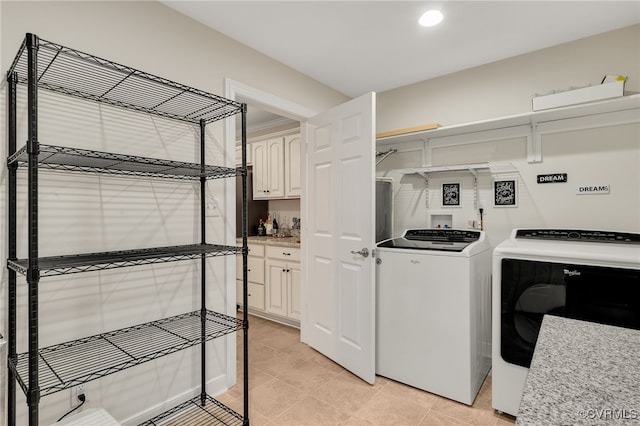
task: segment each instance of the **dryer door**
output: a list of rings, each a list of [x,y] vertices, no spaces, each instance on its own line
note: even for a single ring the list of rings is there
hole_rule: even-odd
[[[529,368],[544,313],[565,316],[566,290],[562,265],[550,263],[509,259],[503,259],[502,263],[501,310],[501,356],[507,362]]]
[[[529,368],[543,316],[548,314],[636,329],[640,329],[640,271],[636,269],[628,269],[510,259],[503,259],[501,275],[501,356],[507,362]]]

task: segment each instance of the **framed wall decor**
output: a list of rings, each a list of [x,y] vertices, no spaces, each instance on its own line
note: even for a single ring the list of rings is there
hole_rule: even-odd
[[[460,183],[442,183],[442,207],[460,207],[460,195],[461,197],[460,188]]]
[[[517,180],[495,180],[494,183],[494,207],[517,207]]]

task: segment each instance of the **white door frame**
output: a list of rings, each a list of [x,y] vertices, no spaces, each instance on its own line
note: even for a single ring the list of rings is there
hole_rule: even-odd
[[[280,97],[229,78],[224,78],[224,96],[229,99],[236,100],[240,98],[242,102],[249,103],[263,110],[297,121],[305,121],[318,114],[318,112]],[[236,116],[225,119],[225,146],[235,146],[236,139],[235,122]],[[304,330],[307,321],[306,312],[306,286],[304,278],[301,284],[301,299],[300,303],[301,309],[301,341],[306,342]],[[301,217],[305,217],[304,213],[307,209],[304,191],[305,173],[305,160],[304,138],[301,144],[301,177],[302,181],[301,206]],[[235,210],[235,191],[229,191],[225,201],[227,206],[231,206]],[[235,151],[227,153],[226,164],[235,164]],[[304,259],[305,246],[301,244],[301,259]],[[231,262],[229,267],[235,268],[235,258]],[[235,218],[235,211],[232,211],[229,217]],[[302,220],[302,231],[303,235],[305,224]],[[232,289],[235,293],[235,281]],[[300,268],[304,268],[303,263]]]

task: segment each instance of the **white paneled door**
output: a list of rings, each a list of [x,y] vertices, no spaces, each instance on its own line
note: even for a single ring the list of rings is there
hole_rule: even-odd
[[[303,126],[306,143],[305,150],[305,188],[306,222],[304,238],[305,256],[303,260],[307,297],[307,318],[302,324],[307,343],[369,383],[375,383],[375,260],[372,254],[375,245],[375,93],[370,93],[341,105],[308,120]]]

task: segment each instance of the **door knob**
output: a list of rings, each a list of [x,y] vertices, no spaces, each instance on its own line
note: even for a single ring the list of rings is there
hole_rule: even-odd
[[[359,251],[350,251],[350,253],[354,254],[358,254],[366,258],[369,254],[369,250],[366,248],[364,248]]]

